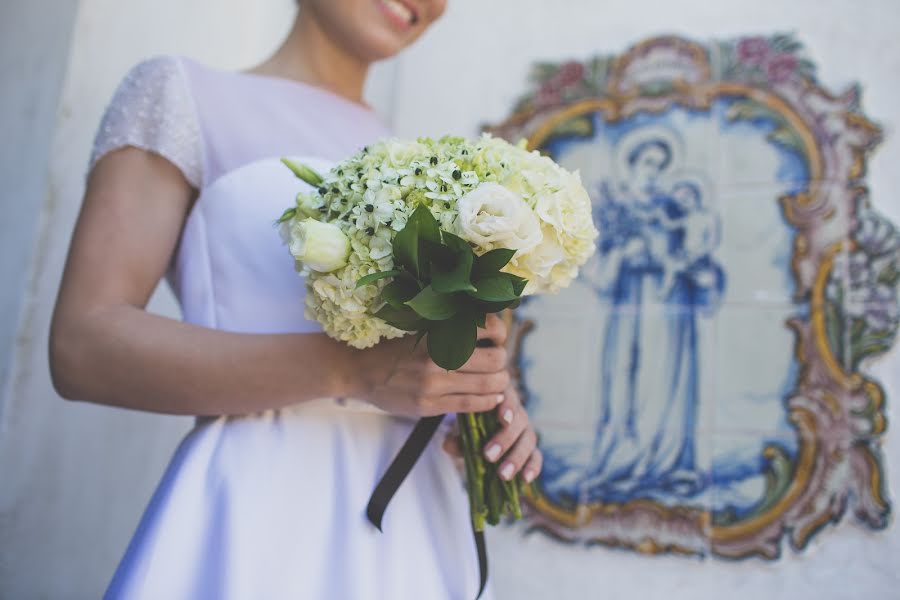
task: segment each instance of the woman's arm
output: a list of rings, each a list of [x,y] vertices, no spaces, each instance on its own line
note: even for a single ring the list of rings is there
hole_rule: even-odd
[[[461,371],[448,373],[433,369],[422,352],[412,353],[409,339],[386,342],[366,351],[355,350],[319,334],[262,335],[230,333],[192,325],[145,312],[146,303],[172,258],[195,193],[178,168],[155,154],[129,147],[108,154],[98,162],[90,176],[82,209],[76,225],[51,326],[50,363],[54,385],[62,397],[155,412],[196,415],[243,414],[323,397],[351,396],[367,400],[391,412],[415,415],[447,413],[458,409],[485,410],[495,407],[509,380],[503,348],[480,348]],[[495,331],[481,335],[501,336]]]

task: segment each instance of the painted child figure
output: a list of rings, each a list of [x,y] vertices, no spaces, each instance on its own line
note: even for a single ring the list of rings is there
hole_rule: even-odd
[[[659,299],[664,300],[671,294],[678,275],[686,272],[698,261],[712,253],[721,241],[721,227],[719,218],[715,213],[703,205],[703,196],[700,185],[696,182],[682,179],[674,184],[670,193],[670,201],[656,208],[652,220],[655,227],[664,231],[665,235],[650,235],[648,239],[652,256],[661,263],[662,276],[657,293]],[[714,282],[696,281],[701,285],[713,285]],[[703,270],[695,275],[703,278]]]

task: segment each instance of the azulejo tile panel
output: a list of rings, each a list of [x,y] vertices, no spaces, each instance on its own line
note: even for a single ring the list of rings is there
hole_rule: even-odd
[[[899,323],[900,231],[874,208],[865,182],[867,160],[883,133],[861,110],[859,85],[837,94],[823,88],[800,44],[787,34],[701,42],[671,36],[646,39],[618,55],[536,66],[532,84],[509,119],[487,130],[510,139],[528,138],[530,146],[581,172],[592,199],[599,236],[597,253],[572,287],[558,295],[527,299],[513,317],[512,347],[521,388],[538,429],[547,465],[530,500],[529,526],[563,540],[629,548],[639,552],[777,558],[785,541],[798,552],[829,525],[851,518],[876,530],[885,527],[890,509],[883,478],[884,389],[865,373],[866,366],[894,345]]]

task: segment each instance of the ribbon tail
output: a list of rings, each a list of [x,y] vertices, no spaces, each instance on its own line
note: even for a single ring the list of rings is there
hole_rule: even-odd
[[[488,566],[487,553],[484,532],[473,529],[473,532],[475,540],[478,558],[480,577],[480,584],[476,600],[479,600],[485,589],[488,576]]]
[[[366,509],[367,519],[381,532],[383,517],[389,503],[437,431],[445,415],[439,415],[420,419],[372,493]],[[480,577],[479,591],[476,600],[480,599],[485,589],[488,576],[488,567],[486,545],[483,531],[476,531],[473,525],[473,530],[478,558]]]
[[[401,449],[388,468],[371,495],[366,511],[368,520],[380,531],[382,530],[382,519],[389,503],[421,455],[436,432],[445,415],[438,415],[420,419]]]

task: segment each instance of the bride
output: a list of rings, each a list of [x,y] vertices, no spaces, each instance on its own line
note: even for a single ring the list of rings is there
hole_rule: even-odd
[[[467,497],[454,463],[455,442],[447,424],[444,451],[430,445],[391,503],[381,534],[365,520],[365,509],[371,491],[413,427],[415,417],[459,412],[496,410],[505,426],[483,449],[488,460],[499,462],[502,476],[535,479],[542,466],[535,435],[509,377],[503,322],[494,316],[478,334],[496,345],[479,349],[459,372],[442,372],[406,337],[360,351],[331,340],[303,315],[303,285],[272,224],[301,186],[277,159],[296,155],[323,165],[345,157],[388,132],[361,96],[370,63],[394,55],[415,41],[443,13],[445,0],[300,0],[297,23],[281,47],[268,60],[246,72],[221,71],[182,57],[160,56],[140,63],[126,76],[109,105],[96,138],[86,193],[71,245],[52,323],[50,350],[53,382],[62,397],[139,410],[199,417],[175,453],[107,590],[106,598],[167,598],[456,599],[475,596],[479,573],[469,523]],[[182,322],[147,313],[144,305],[164,275],[177,293],[184,317]]]

